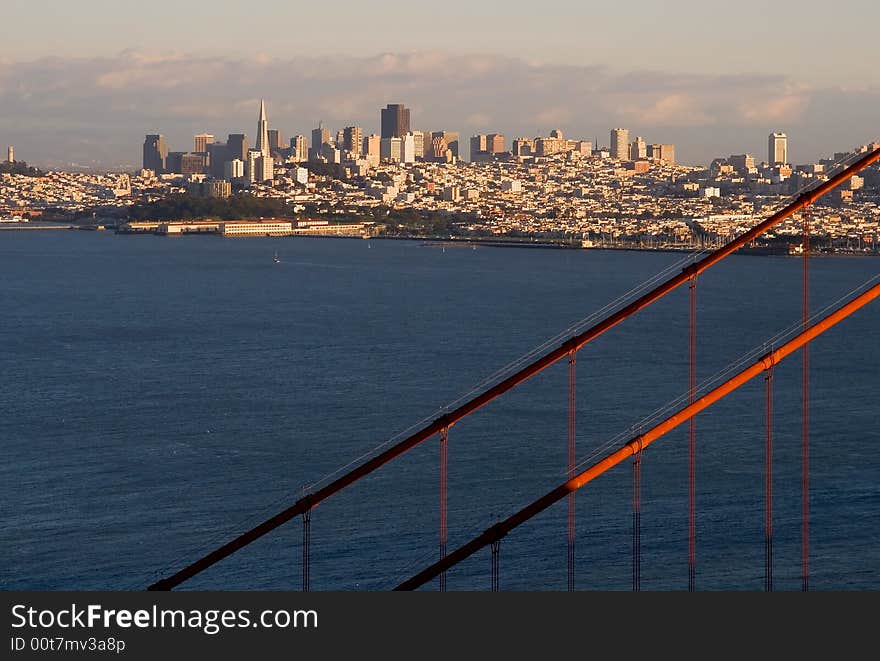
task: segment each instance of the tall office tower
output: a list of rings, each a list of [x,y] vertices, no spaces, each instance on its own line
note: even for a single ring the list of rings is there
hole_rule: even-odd
[[[732,155],[728,158],[728,162],[732,165],[737,172],[742,173],[747,173],[755,168],[755,158],[749,154],[742,154],[740,155]]]
[[[152,135],[146,135],[143,147],[143,168],[151,170],[158,174],[164,172],[166,167],[166,161],[168,154],[164,139],[161,134],[156,134]]]
[[[312,136],[310,152],[310,160],[317,160],[320,155],[323,146],[330,143],[330,135],[329,130],[323,127],[322,123],[319,122],[319,127],[312,130]]]
[[[201,174],[205,173],[207,162],[207,155],[204,153],[198,153],[190,152],[180,154],[179,169],[175,170],[185,176],[196,174]]]
[[[451,131],[440,131],[431,133],[431,139],[438,137],[442,137],[447,145],[447,148],[451,150],[453,156],[457,158],[459,157],[459,133]]]
[[[181,172],[182,164],[182,157],[185,152],[172,151],[167,153],[165,161],[165,166],[164,171],[167,173],[173,173],[178,174]]]
[[[240,159],[245,163],[247,160],[247,154],[249,150],[249,144],[245,134],[229,134],[227,140],[227,149],[226,160]]]
[[[411,163],[415,162],[415,136],[411,131],[401,138],[400,154],[401,158],[400,159],[402,163]]]
[[[344,128],[343,135],[342,148],[348,151],[357,157],[361,155],[363,140],[363,132],[361,127],[357,126],[353,126]]]
[[[643,160],[647,158],[647,144],[643,137],[637,136],[631,145],[630,154],[631,160]]]
[[[242,179],[245,175],[245,163],[239,159],[234,159],[231,161],[227,161],[224,165],[223,179],[230,181],[234,179]]]
[[[245,177],[248,183],[251,184],[255,183],[261,173],[259,171],[258,160],[261,156],[261,153],[255,149],[249,149],[247,155],[247,159],[245,162]]]
[[[194,151],[197,153],[207,153],[207,144],[212,144],[214,141],[214,136],[206,133],[194,135]]]
[[[498,154],[504,152],[504,134],[490,134],[486,136],[486,151],[492,154]]]
[[[344,142],[344,130],[339,130],[336,134],[334,142],[334,146],[337,148],[341,148]]]
[[[382,161],[395,162],[401,162],[401,137],[390,137],[388,138],[381,138],[380,145],[380,157]]]
[[[470,137],[470,157],[471,161],[475,161],[475,155],[486,152],[487,150],[487,136],[483,134],[480,134]]]
[[[430,134],[423,131],[413,131],[414,139],[414,148],[416,160],[423,160],[425,157],[425,145],[430,143]]]
[[[617,128],[611,130],[610,135],[610,157],[620,160],[628,160],[629,142],[629,133],[627,129]]]
[[[247,156],[247,160],[245,164],[245,177],[249,183],[262,183],[274,179],[274,159],[270,156],[266,156],[256,149],[249,149]]]
[[[432,160],[440,162],[446,162],[447,158],[447,153],[451,153],[443,137],[439,135],[432,138],[431,145],[428,157]]]
[[[533,155],[534,151],[534,140],[527,138],[521,137],[515,139],[512,144],[512,151],[514,156],[520,157]]]
[[[282,145],[283,139],[281,131],[277,129],[268,129],[268,140],[270,152],[275,152],[280,151],[283,149]]]
[[[7,157],[7,162],[12,163],[14,163],[14,147],[12,146],[8,146]]]
[[[778,165],[788,163],[787,150],[787,137],[785,133],[774,133],[769,134],[768,141],[768,161],[770,165]]]
[[[267,157],[271,155],[268,136],[268,123],[266,115],[265,104],[261,99],[260,113],[258,121],[256,149],[263,155]]]
[[[290,148],[292,161],[301,162],[308,160],[307,147],[307,138],[303,135],[298,135],[290,139]]]
[[[561,140],[565,138],[561,129],[555,129],[550,131],[549,137]]]
[[[374,134],[368,136],[363,138],[363,142],[362,155],[367,159],[379,163],[381,148],[381,136]]]
[[[648,155],[651,160],[657,161],[666,164],[671,165],[675,165],[675,158],[674,145],[670,144],[651,144],[648,149]]]
[[[410,132],[410,109],[406,108],[403,104],[387,104],[386,108],[381,109],[381,138],[402,137]]]
[[[209,173],[212,178],[223,178],[224,174],[224,167],[226,162],[230,160],[228,156],[228,152],[226,143],[220,142],[213,142],[206,145]]]

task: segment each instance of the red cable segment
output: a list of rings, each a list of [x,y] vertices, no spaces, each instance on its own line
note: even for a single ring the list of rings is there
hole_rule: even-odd
[[[576,352],[572,351],[569,355],[569,382],[568,437],[568,475],[569,479],[574,476],[574,470],[576,459],[576,399],[575,395],[576,383]],[[568,591],[574,591],[575,557],[575,493],[570,493],[568,497],[567,572],[567,583]]]
[[[877,284],[817,322],[778,348],[764,355],[755,362],[712,390],[642,434],[637,436],[586,469],[505,519],[495,524],[448,555],[444,561],[433,564],[397,586],[394,590],[410,590],[418,587],[492,542],[503,537],[515,528],[623,461],[732,392],[762,372],[767,370],[836,324],[880,295],[880,284]]]
[[[803,411],[802,420],[802,591],[809,591],[809,346],[805,344],[802,350],[802,407]],[[810,250],[810,206],[805,206],[803,212],[803,259],[802,300],[803,327],[806,328],[809,320],[810,296],[809,264]]]
[[[447,534],[447,464],[448,428],[442,428],[440,436],[440,532],[439,536],[440,546],[440,556],[441,560],[446,557]],[[444,571],[439,577],[440,591],[445,593],[446,589],[446,575]]]
[[[633,491],[632,498],[633,502],[632,507],[632,537],[632,591],[636,592],[640,591],[640,563],[641,559],[640,544],[641,487],[641,457],[642,451],[641,444],[639,444],[633,455],[632,470]]]
[[[805,192],[788,205],[748,231],[693,264],[595,325],[566,341],[556,348],[450,412],[336,479],[314,493],[300,499],[292,505],[168,577],[149,585],[148,590],[169,590],[232,554],[347,487],[448,427],[479,409],[514,387],[524,382],[601,335],[637,312],[658,300],[690,279],[706,270],[867,167],[880,159],[880,148],[867,154],[827,181],[810,191]]]
[[[765,591],[773,592],[773,551],[772,547],[773,525],[772,513],[773,509],[772,453],[773,409],[773,367],[765,372]]]
[[[693,592],[696,588],[695,576],[696,554],[696,491],[695,487],[696,475],[696,464],[695,460],[696,448],[696,435],[695,416],[689,420],[688,481],[689,504],[688,521],[688,591]],[[696,276],[689,283],[689,403],[694,403],[696,394]]]

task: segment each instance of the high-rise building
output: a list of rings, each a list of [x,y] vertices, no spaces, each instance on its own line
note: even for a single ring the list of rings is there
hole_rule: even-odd
[[[452,157],[452,153],[443,137],[438,135],[432,139],[429,152],[426,156],[426,159],[438,162],[449,162]]]
[[[401,162],[401,137],[390,137],[388,138],[381,138],[380,143],[380,160],[388,162]]]
[[[308,160],[307,145],[307,138],[303,135],[298,135],[290,139],[290,144],[291,158],[296,162],[302,162]]]
[[[283,137],[281,131],[277,129],[268,129],[268,140],[270,152],[278,152],[282,150]]]
[[[425,146],[430,144],[430,134],[423,131],[413,131],[414,138],[415,156],[416,160],[423,160],[425,157]]]
[[[14,147],[12,146],[8,146],[7,157],[7,162],[9,163],[13,163],[15,162],[14,155]]]
[[[630,146],[630,160],[643,160],[647,158],[647,144],[643,137],[637,136]]]
[[[223,178],[230,181],[234,179],[242,179],[245,175],[245,163],[240,159],[234,159],[230,161],[227,161],[224,165],[224,173]]]
[[[431,139],[438,137],[443,137],[448,149],[451,150],[453,156],[457,159],[459,156],[459,133],[451,131],[440,131],[431,133]]]
[[[322,123],[319,122],[319,127],[312,130],[312,136],[310,152],[310,160],[319,160],[323,146],[330,143],[330,134],[328,129],[324,128]]]
[[[611,130],[610,135],[610,152],[611,158],[622,160],[628,160],[629,154],[629,133],[628,129],[616,128]]]
[[[487,150],[487,136],[484,134],[478,134],[470,137],[470,160],[473,161],[479,160],[479,154],[485,153]]]
[[[550,131],[549,137],[562,140],[564,137],[563,133],[561,129],[555,129]]]
[[[165,171],[169,173],[179,174],[185,176],[205,173],[207,164],[207,154],[203,153],[187,152],[167,152]]]
[[[146,135],[143,147],[143,168],[151,170],[158,174],[165,172],[168,153],[164,138],[161,134],[156,134],[152,135]]]
[[[774,132],[769,135],[768,140],[768,163],[772,165],[788,164],[787,147],[787,137],[785,133],[778,133]]]
[[[411,163],[415,162],[415,136],[411,131],[401,138],[401,145],[400,149],[401,153],[401,163]]]
[[[194,135],[194,151],[197,153],[207,153],[207,145],[214,142],[214,136],[206,133]]]
[[[258,121],[256,149],[264,156],[267,157],[271,156],[268,134],[268,124],[265,106],[265,102],[261,99],[260,113]]]
[[[675,165],[675,156],[674,145],[670,144],[651,144],[648,149],[648,155],[649,159],[669,165]]]
[[[362,156],[369,161],[378,164],[380,159],[381,145],[381,137],[376,134],[372,134],[363,138]]]
[[[342,148],[357,156],[361,155],[363,139],[363,132],[361,127],[357,126],[352,126],[344,128],[343,135]]]
[[[486,151],[492,154],[498,154],[505,151],[504,144],[504,134],[490,134],[486,136]]]
[[[534,140],[527,138],[521,137],[515,139],[512,144],[512,151],[514,156],[518,157],[529,156],[533,154],[534,148]]]
[[[208,164],[208,171],[211,177],[216,178],[223,178],[224,174],[225,163],[229,160],[227,147],[226,143],[220,142],[212,142],[206,144],[206,148]]]
[[[567,148],[567,140],[553,137],[537,137],[534,142],[534,148],[533,152],[536,156],[545,157],[564,152]]]
[[[387,104],[386,108],[381,109],[381,138],[402,137],[410,132],[410,109],[406,108],[403,104]]]
[[[245,163],[247,160],[247,154],[249,150],[249,143],[246,134],[229,134],[227,140],[227,149],[226,160],[240,159]]]
[[[244,175],[249,183],[262,183],[274,179],[274,159],[270,156],[265,155],[257,149],[250,149],[248,152]]]
[[[182,154],[180,164],[180,173],[186,176],[196,174],[204,174],[207,168],[207,157],[206,153],[197,153],[192,152]]]
[[[742,154],[740,155],[732,155],[728,158],[728,162],[732,165],[735,170],[740,173],[747,173],[755,168],[755,158],[749,154]]]

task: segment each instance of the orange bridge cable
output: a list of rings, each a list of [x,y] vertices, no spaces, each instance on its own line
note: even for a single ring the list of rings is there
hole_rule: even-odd
[[[746,383],[762,372],[766,371],[880,295],[880,284],[877,284],[815,323],[778,348],[767,353],[752,364],[698,399],[643,433],[637,436],[575,476],[537,499],[507,518],[493,525],[451,553],[442,561],[428,567],[397,586],[394,590],[411,590],[417,588],[437,575],[465,559],[480,549],[502,538],[515,528],[630,457]]]
[[[440,440],[440,536],[440,556],[441,560],[446,556],[447,538],[447,476],[448,428],[441,429]],[[439,578],[439,588],[441,592],[445,592],[447,587],[446,580],[446,575],[444,571]]]
[[[574,476],[574,467],[576,459],[576,378],[576,352],[572,351],[569,355],[569,372],[568,449],[568,479]],[[574,591],[575,587],[574,577],[575,573],[575,494],[571,493],[568,498],[567,563],[567,585],[568,591]]]
[[[773,481],[772,474],[773,406],[773,369],[772,367],[765,372],[765,591],[769,592],[773,591],[773,547],[772,543],[773,529]]]
[[[805,344],[802,350],[802,591],[809,591],[809,384],[809,346]],[[809,273],[810,251],[810,206],[803,208],[803,237],[802,246],[803,260],[802,301],[803,327],[807,326],[809,317],[810,299],[810,282]]]
[[[606,332],[637,312],[653,303],[720,261],[875,162],[880,161],[880,148],[862,157],[844,170],[814,189],[804,192],[794,201],[758,225],[714,251],[598,323],[566,341],[556,348],[503,380],[358,466],[251,529],[172,575],[149,586],[147,590],[169,590],[201,572],[323,501],[440,432],[442,428],[450,426],[478,410],[504,393],[519,385]]]
[[[692,593],[696,588],[696,490],[695,486],[696,478],[696,437],[695,416],[689,419],[688,468],[688,590]],[[696,397],[696,276],[689,283],[689,404],[693,403]]]
[[[707,392],[765,353],[771,348],[783,344],[803,329],[803,321],[800,317],[797,321],[739,357],[713,375],[698,384],[696,393]],[[664,418],[681,406],[690,402],[689,392],[685,392],[667,402],[628,428],[595,447],[575,464],[575,470],[588,465],[597,457],[622,442],[634,433],[635,429],[650,427],[656,422]],[[880,272],[860,285],[827,304],[823,308],[811,311],[809,322],[816,321],[839,306],[871,287],[874,282],[880,279]],[[568,475],[567,471],[559,474]]]
[[[632,470],[633,493],[632,498],[632,592],[640,592],[641,531],[640,519],[641,515],[641,463],[642,447],[640,443],[633,455]]]

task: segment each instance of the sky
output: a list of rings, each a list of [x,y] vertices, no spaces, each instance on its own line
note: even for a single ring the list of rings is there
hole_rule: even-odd
[[[765,157],[768,133],[787,132],[791,161],[808,162],[879,138],[880,77],[876,55],[880,2],[839,0],[826,6],[788,0],[715,3],[681,0],[599,3],[546,0],[539,2],[472,0],[308,3],[272,0],[255,3],[212,1],[3,0],[2,47],[0,51],[0,145],[14,144],[17,158],[39,166],[88,165],[100,167],[139,166],[144,134],[163,133],[171,150],[191,150],[194,132],[254,134],[260,98],[266,98],[270,124],[287,137],[308,132],[321,121],[333,130],[354,124],[378,133],[380,107],[399,102],[412,108],[412,129],[460,131],[463,143],[473,133],[503,132],[508,137],[546,135],[557,127],[567,136],[609,142],[609,128],[623,127],[651,142],[675,143],[678,161],[699,166],[736,152]]]

